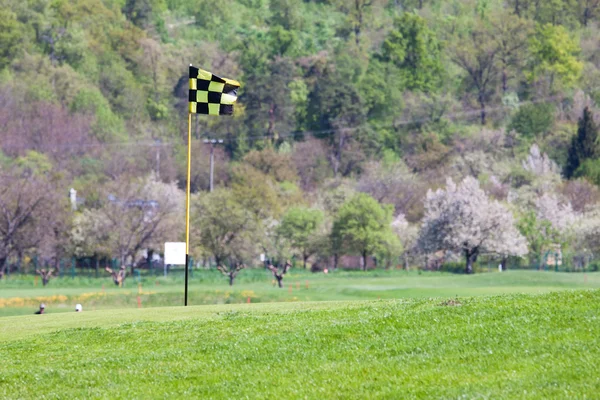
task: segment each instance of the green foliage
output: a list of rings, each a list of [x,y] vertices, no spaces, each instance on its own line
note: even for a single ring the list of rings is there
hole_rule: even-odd
[[[303,207],[291,207],[284,215],[277,229],[278,234],[290,242],[293,247],[297,249],[303,260],[304,268],[306,268],[306,260],[312,253],[317,246],[317,232],[324,219],[324,213],[317,209],[311,209]]]
[[[105,97],[95,88],[82,88],[77,94],[71,104],[71,110],[75,112],[88,113],[96,117],[92,127],[94,134],[100,141],[108,142],[116,140],[122,133],[124,128],[123,123],[119,116],[113,113],[109,104]]]
[[[552,103],[541,103],[537,104],[527,104],[519,108],[507,128],[508,131],[514,130],[527,139],[533,139],[545,134],[550,130],[554,122],[554,112],[555,108]]]
[[[315,130],[316,136],[332,137],[329,131],[339,126],[350,127],[356,127],[362,125],[366,119],[365,110],[362,104],[362,99],[356,87],[333,71],[327,70],[324,75],[316,83],[314,88],[309,95],[308,119],[307,125],[310,129]]]
[[[197,231],[196,239],[206,254],[214,257],[217,264],[241,262],[249,263],[254,259],[257,252],[257,243],[256,237],[258,233],[259,225],[250,211],[244,207],[235,193],[226,189],[218,189],[213,192],[201,197],[194,202],[193,223],[194,230]]]
[[[378,253],[383,253],[399,241],[391,229],[393,206],[389,205],[382,206],[372,197],[364,193],[359,193],[345,202],[340,208],[335,216],[332,231],[332,240],[338,243],[339,247],[350,253],[360,254],[363,258],[363,269],[366,269],[366,256]]]
[[[596,28],[600,9],[598,1],[552,0],[447,0],[321,0],[315,1],[283,0],[0,0],[0,118],[6,137],[3,143],[7,164],[21,163],[25,169],[51,171],[77,187],[89,208],[99,207],[102,197],[97,188],[109,180],[131,180],[153,167],[165,182],[176,179],[185,184],[187,89],[186,67],[190,62],[242,82],[234,118],[193,117],[193,144],[208,136],[226,140],[216,151],[218,186],[230,188],[235,198],[258,221],[278,219],[292,206],[331,201],[324,208],[333,213],[345,200],[325,178],[345,176],[344,188],[353,191],[372,162],[394,163],[402,160],[414,174],[419,190],[410,185],[402,195],[381,190],[380,202],[391,201],[409,211],[411,223],[418,221],[425,189],[438,187],[443,176],[470,173],[489,177],[488,184],[501,200],[515,189],[540,191],[540,177],[519,167],[519,155],[534,139],[553,160],[564,166],[574,111],[587,105],[597,112],[585,94],[595,98],[597,82]],[[64,129],[52,118],[52,133],[15,115],[9,110],[30,108],[67,109],[87,122]],[[596,156],[585,155],[584,150],[595,146],[590,138],[584,145],[574,140],[568,166],[568,176],[583,176],[600,183]],[[208,177],[208,158],[194,146],[192,189],[199,193]],[[397,240],[385,241],[371,255],[391,266],[401,246]],[[584,97],[557,112],[543,102],[546,97],[566,98],[583,89]],[[60,147],[19,142],[18,133],[25,125],[34,139],[38,130]],[[481,171],[475,167],[455,170],[455,160],[492,159],[493,171]],[[493,133],[476,126],[474,111]],[[46,149],[47,153],[22,155],[27,148]],[[157,149],[151,146],[158,139],[164,144]],[[520,105],[521,99],[540,104]],[[230,159],[242,164],[222,165]]]
[[[53,165],[49,158],[44,154],[34,151],[28,151],[25,155],[16,159],[16,165],[28,175],[44,175],[52,171]]]
[[[584,159],[581,163],[575,172],[574,177],[586,177],[591,182],[595,184],[600,186],[600,159]]]
[[[532,57],[531,71],[529,76],[532,81],[536,81],[546,75],[549,75],[550,83],[550,89],[554,91],[554,85],[557,84],[566,88],[570,88],[574,86],[580,78],[583,67],[583,63],[576,58],[581,50],[577,42],[563,26],[557,26],[549,24],[538,26],[536,34],[532,39],[530,45],[530,50]]]
[[[596,162],[592,161],[585,166],[582,170],[578,170],[586,160],[594,160],[600,157],[600,145],[598,137],[598,128],[589,109],[585,107],[583,115],[579,120],[577,134],[572,137],[571,144],[568,155],[567,164],[565,167],[565,173],[568,178],[576,175],[580,176],[590,174],[591,178],[597,174]]]
[[[517,221],[517,227],[522,235],[527,239],[529,250],[528,256],[529,256],[531,265],[541,265],[542,259],[542,251],[549,246],[560,242],[560,232],[553,228],[550,222],[546,220],[542,220],[538,219],[534,211],[529,211],[520,215]]]
[[[0,8],[0,71],[9,64],[20,51],[21,36],[23,32],[22,26],[17,19],[17,15],[9,10],[8,9]]]
[[[400,17],[395,19],[393,30],[389,33],[382,46],[382,57],[385,62],[390,62],[397,67],[402,78],[404,85],[408,90],[429,92],[439,90],[443,74],[443,68],[441,60],[441,46],[434,33],[428,28],[424,19],[415,14],[405,13]]]

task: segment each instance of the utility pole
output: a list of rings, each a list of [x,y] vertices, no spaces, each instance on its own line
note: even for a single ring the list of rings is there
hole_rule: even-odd
[[[213,187],[214,165],[214,146],[217,144],[222,144],[225,142],[221,139],[212,139],[208,138],[210,139],[204,139],[203,143],[208,144],[210,143],[211,146],[210,149],[210,170],[209,191],[211,192],[213,191]]]

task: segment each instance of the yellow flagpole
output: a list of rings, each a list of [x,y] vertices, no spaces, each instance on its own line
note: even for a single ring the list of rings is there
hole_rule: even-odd
[[[187,164],[186,203],[186,244],[185,287],[184,302],[184,306],[187,306],[188,290],[188,280],[189,258],[189,231],[190,197],[191,165],[191,122],[192,114],[188,111],[188,141]]]

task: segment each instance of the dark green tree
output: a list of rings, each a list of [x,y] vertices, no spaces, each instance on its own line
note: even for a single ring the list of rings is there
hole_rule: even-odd
[[[393,205],[382,205],[366,193],[359,193],[343,204],[335,217],[332,232],[332,239],[339,247],[348,252],[357,252],[361,255],[363,263],[362,268],[366,270],[368,256],[386,252],[391,242],[400,242],[391,229]]]
[[[570,178],[576,175],[579,168],[587,159],[597,159],[600,155],[600,146],[598,140],[598,128],[588,107],[584,108],[583,117],[579,119],[578,126],[577,135],[573,136],[568,154],[567,164],[565,168],[565,175]]]
[[[327,140],[332,152],[334,174],[342,173],[343,175],[350,172],[351,168],[343,168],[344,172],[339,170],[344,162],[344,151],[356,137],[360,137],[360,130],[365,128],[366,118],[366,108],[356,86],[336,71],[334,66],[328,66],[323,75],[319,77],[308,97],[308,103],[307,114],[308,118],[307,125],[309,129],[313,130],[316,137]]]
[[[538,135],[548,133],[554,122],[554,105],[541,103],[542,104],[528,104],[520,107],[508,126],[507,131],[514,130],[523,136],[529,138],[534,138]]]
[[[246,123],[252,136],[261,136],[265,135],[271,140],[276,140],[278,133],[293,130],[294,126],[294,109],[291,98],[291,91],[289,86],[294,77],[294,66],[290,59],[284,58],[277,58],[269,63],[267,67],[267,73],[255,73],[251,70],[246,76],[245,85],[253,89],[243,92],[239,100],[246,105]]]

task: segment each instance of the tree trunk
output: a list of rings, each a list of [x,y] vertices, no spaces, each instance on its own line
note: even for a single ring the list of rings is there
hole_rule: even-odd
[[[339,257],[337,253],[335,253],[334,256],[334,270],[337,270],[338,266]]]
[[[303,266],[305,270],[307,267],[307,261],[308,257],[305,252],[304,254],[303,252]]]
[[[278,287],[281,288],[283,287],[282,283],[283,275],[274,275],[276,278],[278,283]]]
[[[7,273],[7,259],[5,256],[4,258],[0,258],[0,279],[4,277]]]
[[[366,251],[364,251],[362,252],[363,266],[363,271],[366,271],[367,269],[367,255]]]
[[[478,254],[478,249],[475,249],[470,251],[465,249],[466,264],[465,274],[472,274],[473,272],[473,266],[474,262],[476,262]]]
[[[481,119],[481,125],[485,125],[486,123],[486,115],[485,102],[483,98],[483,94],[480,94],[479,99]]]
[[[503,93],[504,95],[507,91],[507,74],[506,67],[504,64],[502,71],[502,87]]]
[[[233,286],[233,284],[235,277],[232,273],[229,273],[229,285],[232,286]]]

